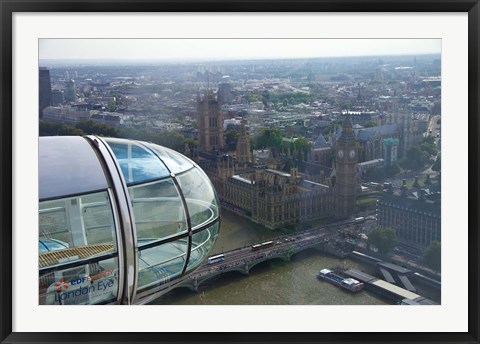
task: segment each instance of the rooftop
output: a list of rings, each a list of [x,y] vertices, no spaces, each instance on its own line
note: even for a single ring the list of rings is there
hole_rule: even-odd
[[[396,124],[386,124],[388,125],[377,126],[368,128],[360,129],[358,132],[357,138],[361,140],[369,140],[379,136],[392,135],[397,134],[398,132],[398,128]]]

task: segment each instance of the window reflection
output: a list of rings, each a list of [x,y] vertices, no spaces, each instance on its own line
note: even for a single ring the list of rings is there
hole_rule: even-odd
[[[188,264],[187,271],[190,271],[198,266],[203,262],[204,258],[208,255],[214,244],[218,234],[219,226],[218,222],[209,227],[197,233],[193,234],[192,241],[192,250]]]
[[[139,240],[139,244],[159,239],[165,238],[174,234],[185,232],[187,229],[187,224],[185,212],[182,201],[172,179],[168,179],[150,183],[129,187],[129,191],[133,207],[137,232],[137,236]]]
[[[146,249],[140,249],[139,254],[139,263],[138,286],[139,289],[145,288],[156,285],[166,283],[180,275],[185,264],[188,247],[188,240],[185,236],[185,238],[172,242]],[[141,240],[139,240],[139,244],[141,244]]]
[[[173,150],[158,145],[152,144],[148,144],[160,158],[168,167],[168,168],[172,173],[177,174],[188,170],[194,167],[194,164],[188,159],[184,156]]]
[[[112,249],[116,246],[115,223],[113,217],[112,209],[107,191],[90,194],[74,197],[70,197],[57,200],[43,201],[39,203],[39,240],[44,251],[53,251],[61,249],[70,248],[88,245],[107,243],[111,245]]]
[[[50,305],[76,305],[95,304],[116,301],[119,286],[118,279],[118,262],[117,258],[111,258],[94,263],[82,265],[74,268],[59,269],[52,273],[44,274],[40,274],[40,284],[39,303]]]
[[[192,225],[194,229],[202,226],[212,221],[219,216],[218,206],[214,190],[208,178],[200,169],[194,168],[187,172],[177,176],[178,182],[186,200]]]
[[[116,256],[116,229],[108,191],[103,191],[90,194],[53,200],[39,202],[39,300],[40,304],[84,304],[97,303],[103,300],[115,299],[118,289],[117,280],[118,260],[111,255]],[[107,277],[107,274],[112,281],[106,289],[102,289],[103,285],[97,286],[92,286],[88,284],[97,279]]]

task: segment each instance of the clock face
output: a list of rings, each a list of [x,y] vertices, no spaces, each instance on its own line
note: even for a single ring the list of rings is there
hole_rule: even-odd
[[[341,149],[337,151],[339,152],[337,153],[339,158],[343,158],[344,154],[343,150]]]
[[[349,155],[351,159],[352,157],[352,160],[355,156],[355,150],[351,149],[353,150],[350,150]]]

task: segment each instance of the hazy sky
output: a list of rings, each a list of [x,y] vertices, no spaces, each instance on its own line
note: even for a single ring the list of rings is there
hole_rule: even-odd
[[[436,53],[441,53],[441,39],[435,39],[39,39],[39,59],[110,59],[133,60],[185,60],[271,58],[297,57],[302,58],[338,56],[398,55],[416,55]]]

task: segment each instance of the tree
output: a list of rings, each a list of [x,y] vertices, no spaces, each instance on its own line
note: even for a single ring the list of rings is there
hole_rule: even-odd
[[[64,124],[63,124],[58,128],[57,135],[62,136],[83,136],[84,134],[84,132],[80,129],[78,129],[72,126]]]
[[[424,167],[428,162],[431,156],[437,154],[437,149],[435,145],[433,137],[425,137],[417,144],[409,148],[406,153],[406,157],[400,161],[400,164],[403,168],[413,170],[418,170]]]
[[[114,112],[116,108],[116,105],[114,101],[112,100],[110,100],[107,105],[107,108],[109,112]]]
[[[262,101],[262,95],[258,94],[245,94],[244,97],[248,103],[257,102]]]
[[[386,178],[390,178],[401,172],[401,169],[397,162],[392,163],[394,164],[368,169],[365,173],[365,175],[366,179],[374,181],[381,181],[385,179]]]
[[[233,130],[228,130],[225,135],[225,139],[227,146],[229,150],[235,150],[238,138],[240,136],[237,130],[231,129]]]
[[[376,181],[380,181],[384,179],[385,179],[384,168],[382,167],[376,167],[378,168],[374,168],[368,169],[365,173],[365,177],[367,180]]]
[[[180,152],[184,149],[185,141],[185,137],[182,135],[176,132],[170,131],[165,131],[161,133],[161,134],[157,136],[157,139],[155,143],[157,143],[161,145],[175,150]]]
[[[352,107],[352,102],[348,101],[342,104],[344,105],[340,107],[347,110],[350,110]]]
[[[262,94],[262,101],[264,105],[265,108],[268,108],[268,104],[270,101],[270,95],[268,90],[265,90]]]
[[[371,120],[373,121],[368,121],[363,124],[364,129],[365,128],[376,127],[377,125],[376,121]]]
[[[406,153],[406,157],[400,161],[400,164],[403,168],[411,170],[418,170],[422,168],[428,161],[430,155],[426,152],[422,150],[419,146],[413,146],[408,149]]]
[[[392,163],[394,164],[384,166],[384,173],[385,177],[389,178],[392,177],[401,172],[401,169],[397,162]]]
[[[299,160],[306,160],[307,157],[311,147],[311,145],[306,138],[302,137],[299,138],[293,142],[294,148],[297,152],[301,153],[301,159]]]
[[[39,124],[39,136],[81,136],[85,134],[84,131],[71,125],[56,122],[52,121],[48,121],[41,120]]]
[[[428,162],[431,156],[437,154],[437,148],[433,137],[429,136],[423,138],[421,142],[413,146],[408,149],[405,158],[399,163],[403,168],[411,170],[418,170],[424,167]]]
[[[290,104],[309,103],[312,99],[311,95],[300,92],[290,92],[288,93],[270,93],[269,96],[268,100],[273,103],[280,103],[286,106]]]
[[[430,154],[430,156],[434,155],[437,153],[437,149],[435,144],[434,139],[432,136],[428,136],[423,138],[420,144],[420,149],[425,152],[429,154]]]
[[[139,140],[150,142],[158,143],[158,133],[154,131],[150,128],[142,127],[130,127],[124,129],[120,131],[119,136],[120,137]]]
[[[58,131],[59,127],[60,129],[61,124],[57,122],[46,120],[40,120],[39,125],[39,136],[53,136],[57,135]]]
[[[257,135],[255,146],[258,149],[265,148],[269,148],[277,150],[279,150],[281,146],[282,142],[282,137],[278,129],[271,129],[267,128],[262,130],[258,136]]]
[[[119,137],[119,131],[115,128],[106,124],[92,121],[93,120],[85,120],[77,123],[76,128],[81,130],[87,135],[97,135],[107,137]]]
[[[339,123],[334,121],[322,129],[322,133],[324,136],[328,135],[333,132],[334,134],[336,130],[340,125]]]
[[[381,255],[386,256],[393,250],[397,243],[397,238],[395,230],[392,228],[388,227],[386,228],[378,228],[371,231],[368,236],[368,242],[369,246],[372,245],[376,247]]]
[[[190,149],[194,149],[198,147],[198,141],[195,140],[191,138],[185,138],[184,140],[184,144],[186,143]]]
[[[437,241],[433,241],[427,248],[425,251],[424,257],[424,261],[427,266],[431,268],[435,271],[437,272],[441,272],[441,243]]]

